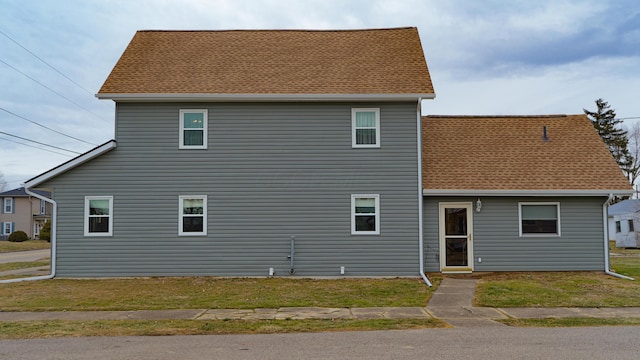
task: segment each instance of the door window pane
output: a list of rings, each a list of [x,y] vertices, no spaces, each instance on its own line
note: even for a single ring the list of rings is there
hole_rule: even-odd
[[[445,208],[445,235],[467,235],[467,208]]]

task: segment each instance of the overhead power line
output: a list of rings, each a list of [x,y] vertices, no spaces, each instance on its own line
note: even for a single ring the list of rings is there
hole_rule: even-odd
[[[93,97],[95,94],[78,83],[65,74],[49,63],[43,59],[14,39],[7,34],[0,30],[0,34],[1,34],[21,48],[30,54],[44,64],[72,83],[76,86],[84,91]],[[106,105],[108,103],[102,102],[99,103]]]
[[[0,110],[19,118],[27,121],[46,129],[56,133],[75,140],[91,145],[96,146],[98,145],[78,138],[61,132],[54,129],[48,127],[35,121],[31,120],[27,118],[14,113],[1,107],[0,106]]]
[[[73,155],[66,154],[52,150],[36,146],[17,141],[2,137],[0,140],[3,140],[19,144],[33,148],[34,148],[45,151],[61,155],[66,156],[72,157]]]
[[[80,108],[91,114],[97,118],[101,120],[106,121],[98,115],[81,105],[65,96],[49,87],[41,82],[32,77],[16,68],[8,63],[1,59],[0,58],[0,62],[4,64],[15,71],[35,82],[41,86]]]
[[[5,33],[0,29],[0,34],[1,34],[26,51],[44,64],[71,82],[79,88],[83,90],[93,97],[93,93],[82,86],[66,75],[50,64],[28,49],[21,44],[17,41]]]
[[[13,137],[23,140],[31,142],[60,150],[61,150],[77,154],[81,154],[82,153],[76,151],[70,150],[52,145],[29,139],[12,134],[1,131],[0,130],[0,134],[2,134]]]

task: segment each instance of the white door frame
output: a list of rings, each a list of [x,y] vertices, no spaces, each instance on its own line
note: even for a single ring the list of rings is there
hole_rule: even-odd
[[[439,242],[440,270],[444,273],[471,273],[474,269],[473,244],[473,206],[472,202],[441,202],[439,205]],[[446,237],[461,238],[466,238],[467,242],[467,266],[447,266],[446,261],[447,260],[446,241]],[[453,235],[446,236],[445,219],[445,208],[465,208],[467,217],[466,222],[466,235]]]

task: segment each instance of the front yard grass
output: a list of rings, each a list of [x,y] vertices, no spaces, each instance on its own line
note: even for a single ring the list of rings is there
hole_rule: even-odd
[[[260,278],[223,278],[189,277],[185,278],[140,278],[87,280],[67,279],[55,279],[46,281],[0,284],[0,311],[105,311],[128,310],[194,309],[241,309],[295,307],[425,307],[436,287],[429,288],[419,278],[316,280],[312,279]],[[440,279],[435,278],[433,282],[439,283]]]
[[[40,240],[28,240],[23,242],[18,242],[0,241],[0,253],[23,251],[33,250],[48,249],[50,248],[50,243],[46,241]]]
[[[617,278],[600,272],[543,272],[495,273],[487,275],[481,278],[477,285],[475,302],[478,306],[499,307],[640,307],[640,258],[637,254],[637,250],[627,250],[617,249],[612,253],[611,262],[611,268],[621,274],[633,277],[635,281]]]
[[[178,335],[208,335],[231,334],[263,334],[303,332],[388,330],[415,329],[446,327],[444,323],[435,319],[382,319],[360,320],[329,319],[325,320],[262,320],[258,321],[238,320],[225,321],[221,320],[210,321],[200,320],[165,320],[161,321],[129,320],[83,321],[58,321],[0,322],[0,339],[21,339],[84,336],[155,336]]]
[[[48,260],[42,260],[44,261],[26,262],[4,263],[0,263],[0,272],[14,270],[29,268],[41,267],[44,266],[50,266],[50,261]],[[1,280],[3,278],[1,277],[0,277]]]

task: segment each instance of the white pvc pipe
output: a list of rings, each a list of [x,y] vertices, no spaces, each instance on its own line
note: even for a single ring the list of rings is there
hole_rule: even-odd
[[[616,273],[610,270],[610,256],[609,247],[608,224],[608,217],[607,215],[608,211],[607,209],[610,203],[613,199],[613,194],[609,194],[608,198],[603,205],[603,216],[604,238],[605,262],[605,273],[612,276],[624,279],[630,280],[634,280],[636,279],[620,274]]]
[[[25,281],[29,281],[46,280],[54,278],[56,274],[56,245],[57,203],[53,200],[39,194],[33,192],[29,189],[25,187],[25,192],[30,195],[44,201],[52,204],[51,229],[51,234],[50,243],[51,251],[50,255],[51,259],[50,264],[51,268],[49,275],[39,276],[35,277],[19,278],[3,280],[0,280],[0,283],[12,283]]]
[[[432,284],[424,272],[424,250],[423,227],[423,202],[422,179],[422,148],[421,103],[422,99],[420,97],[417,104],[417,146],[418,168],[418,208],[419,240],[419,272],[424,282],[431,288]]]

